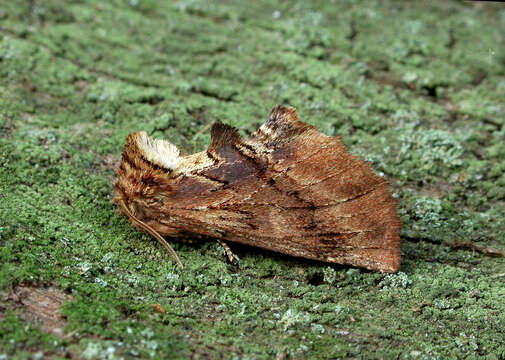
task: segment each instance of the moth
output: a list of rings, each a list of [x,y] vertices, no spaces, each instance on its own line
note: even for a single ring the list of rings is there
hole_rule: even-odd
[[[398,215],[396,199],[392,196],[387,181],[372,171],[368,163],[347,152],[341,139],[324,135],[314,127],[298,120],[296,110],[291,107],[275,106],[266,121],[253,135],[241,139],[237,129],[219,122],[212,125],[210,145],[207,150],[182,157],[177,147],[166,141],[151,138],[143,131],[132,133],[127,137],[118,171],[119,177],[115,185],[114,200],[120,210],[137,229],[149,233],[165,246],[182,268],[182,263],[165,239],[190,236],[215,238],[224,246],[230,259],[232,255],[226,242],[240,243],[298,257],[354,266],[391,273],[399,271],[401,251],[400,234],[401,221]]]

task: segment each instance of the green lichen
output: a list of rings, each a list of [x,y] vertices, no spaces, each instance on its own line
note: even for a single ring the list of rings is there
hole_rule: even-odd
[[[505,12],[496,4],[397,2],[278,2],[116,0],[107,2],[91,0],[66,2],[15,0],[0,5],[0,309],[0,358],[182,358],[197,357],[251,359],[290,358],[475,358],[498,359],[505,357],[504,260],[467,249],[454,249],[454,242],[472,242],[483,247],[505,248],[505,131],[503,97],[505,86],[503,37]],[[390,181],[403,223],[401,272],[388,275],[335,265],[321,264],[231,244],[240,261],[229,265],[221,248],[211,241],[182,242],[169,239],[186,267],[182,272],[159,244],[147,235],[136,231],[116,210],[111,201],[114,168],[128,133],[140,130],[172,142],[188,153],[203,150],[209,144],[209,124],[219,120],[237,127],[244,136],[258,128],[274,105],[285,103],[297,107],[299,117],[329,135],[340,135],[350,150],[371,162],[373,168]],[[40,286],[52,283],[74,299],[62,306],[68,338],[58,339],[39,330],[36,323],[21,320],[22,307],[8,296],[21,282]]]

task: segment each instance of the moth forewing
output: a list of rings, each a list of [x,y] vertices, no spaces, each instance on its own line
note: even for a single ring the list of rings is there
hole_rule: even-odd
[[[251,136],[242,140],[236,129],[221,123],[214,124],[211,130],[211,144],[206,151],[182,157],[170,143],[150,139],[143,131],[130,135],[124,148],[115,195],[116,204],[130,210],[129,220],[137,227],[154,235],[175,237],[181,234],[192,234],[245,244],[295,256],[328,262],[351,265],[384,272],[397,272],[400,265],[401,246],[399,233],[401,222],[397,212],[397,202],[391,195],[387,181],[372,171],[368,163],[347,152],[341,140],[321,133],[315,128],[298,120],[294,108],[277,106],[272,111],[266,122]]]

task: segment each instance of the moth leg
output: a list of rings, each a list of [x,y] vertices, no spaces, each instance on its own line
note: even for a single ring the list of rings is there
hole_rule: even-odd
[[[234,263],[234,262],[239,260],[238,256],[237,256],[233,253],[229,247],[223,240],[217,239],[216,239],[217,241],[222,247],[225,251],[228,259],[230,262],[230,263]]]

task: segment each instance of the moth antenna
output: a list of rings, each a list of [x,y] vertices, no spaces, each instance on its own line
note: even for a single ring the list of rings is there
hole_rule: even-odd
[[[134,216],[125,205],[124,201],[121,201],[121,205],[123,209],[131,220],[139,226],[144,230],[156,238],[169,252],[175,260],[180,268],[183,269],[184,267],[182,263],[178,257],[175,251],[161,235],[155,230],[147,224],[142,221]]]

